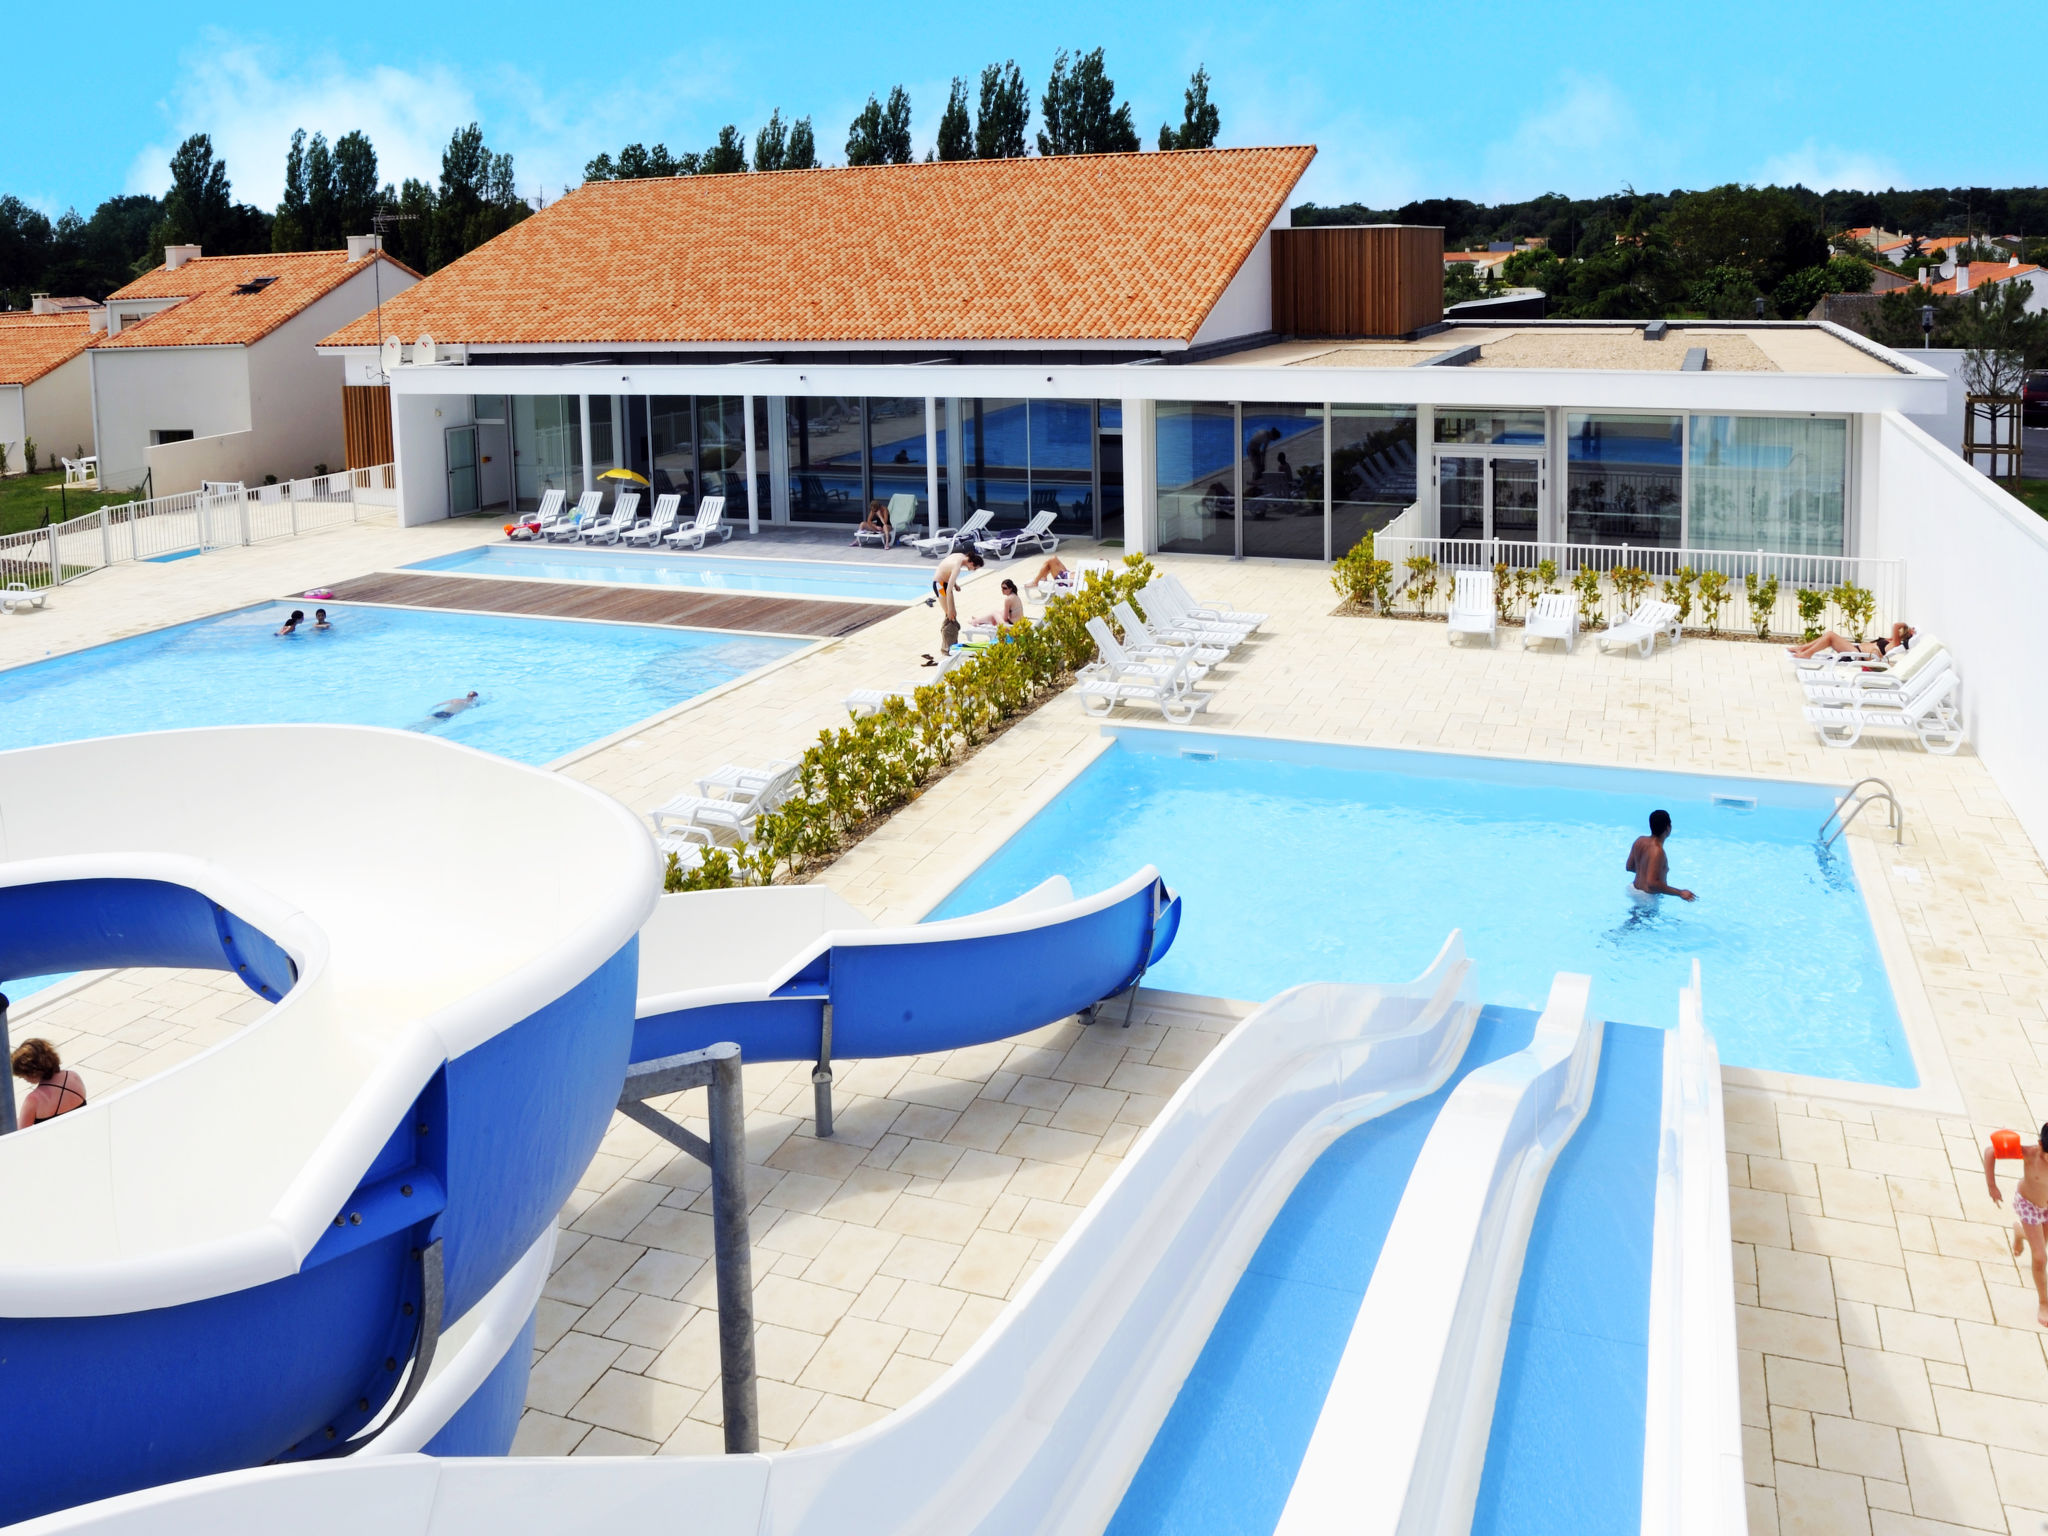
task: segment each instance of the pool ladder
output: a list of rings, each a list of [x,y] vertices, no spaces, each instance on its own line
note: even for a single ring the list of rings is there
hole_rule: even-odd
[[[1817,833],[1824,851],[1831,848],[1861,812],[1872,804],[1883,802],[1888,806],[1888,826],[1895,832],[1895,844],[1903,843],[1903,813],[1890,785],[1882,778],[1868,776],[1852,785],[1821,825]],[[1868,785],[1878,785],[1878,792],[1859,796],[1858,792]],[[1836,823],[1840,818],[1832,835],[1828,831],[1830,824]]]

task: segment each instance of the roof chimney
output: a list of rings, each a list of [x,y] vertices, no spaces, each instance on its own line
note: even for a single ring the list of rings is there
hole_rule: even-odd
[[[165,257],[164,265],[166,270],[177,270],[190,260],[200,259],[202,252],[202,246],[195,244],[183,244],[164,247]]]
[[[59,313],[58,307],[50,302],[50,295],[46,293],[33,293],[31,297],[31,312],[40,315]]]
[[[1969,263],[1958,261],[1955,265],[1955,291],[1959,295],[1969,291],[1971,271]]]
[[[369,234],[347,236],[347,259],[352,263],[367,259],[373,253],[382,249],[383,242],[381,234]]]

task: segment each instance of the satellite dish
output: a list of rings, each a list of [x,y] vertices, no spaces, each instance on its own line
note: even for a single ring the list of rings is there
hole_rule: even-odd
[[[423,332],[417,338],[414,348],[414,363],[431,363],[437,360],[435,344],[430,334]]]
[[[385,336],[381,346],[381,362],[383,370],[387,375],[399,367],[403,361],[403,345],[396,333]]]

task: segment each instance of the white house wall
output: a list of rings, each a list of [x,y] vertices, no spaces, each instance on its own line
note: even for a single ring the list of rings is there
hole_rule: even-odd
[[[89,351],[94,411],[103,483],[114,489],[140,485],[146,468],[145,450],[153,430],[188,430],[201,438],[251,430],[251,386],[247,349],[237,346],[111,348]]]
[[[19,385],[0,385],[0,445],[4,445],[6,457],[5,472],[10,475],[21,473],[25,468],[22,444],[25,435],[24,412],[24,387]]]
[[[469,394],[443,396],[394,395],[392,402],[393,447],[396,462],[398,506],[401,526],[415,526],[449,517],[445,438],[447,428],[470,424],[473,400]]]
[[[1193,338],[1192,346],[1201,346],[1211,342],[1263,333],[1272,330],[1272,230],[1291,227],[1291,212],[1284,206],[1251,252]]]
[[[362,270],[248,349],[254,398],[252,428],[256,435],[253,453],[264,474],[274,474],[281,480],[311,474],[320,463],[335,471],[346,463],[341,391],[345,372],[340,357],[319,355],[317,342],[372,309],[377,295],[369,263]],[[387,299],[411,286],[415,280],[388,262],[381,264],[382,295]]]
[[[25,387],[25,435],[36,439],[40,459],[54,466],[60,456],[77,457],[95,453],[89,354],[83,352]]]

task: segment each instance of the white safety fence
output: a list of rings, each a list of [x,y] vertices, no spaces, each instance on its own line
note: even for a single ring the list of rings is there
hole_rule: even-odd
[[[1771,579],[1778,583],[1765,625],[1769,634],[1798,634],[1814,623],[1843,627],[1847,622],[1831,594],[1847,584],[1870,592],[1875,606],[1870,624],[1885,625],[1904,614],[1905,562],[1894,559],[1644,546],[1422,537],[1421,509],[1413,506],[1376,535],[1374,554],[1392,563],[1396,610],[1445,613],[1458,570],[1507,568],[1507,617],[1522,617],[1534,593],[1547,589],[1570,590],[1580,571],[1598,572],[1599,588],[1591,603],[1594,622],[1614,622],[1629,604],[1612,578],[1617,570],[1637,571],[1649,579],[1648,594],[1657,595],[1683,571],[1692,573],[1687,627],[1707,629],[1710,617],[1698,599],[1697,576],[1713,570],[1724,575],[1726,599],[1711,621],[1721,631],[1755,633],[1758,615],[1752,612],[1749,578],[1755,577],[1760,593]],[[1800,590],[1821,593],[1825,601],[1812,620],[1801,615]],[[1434,566],[1412,571],[1406,562],[1420,557]],[[1416,599],[1434,578],[1435,588],[1419,605]],[[1530,573],[1517,583],[1514,572]]]
[[[386,464],[255,487],[221,486],[111,506],[61,523],[0,536],[0,586],[18,583],[34,588],[58,585],[110,565],[271,541],[349,524],[396,507],[394,466]]]

